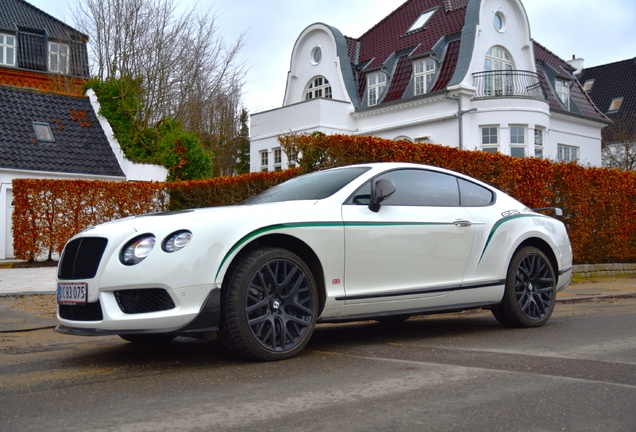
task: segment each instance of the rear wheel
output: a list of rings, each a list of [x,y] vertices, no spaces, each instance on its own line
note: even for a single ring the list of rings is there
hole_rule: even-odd
[[[236,355],[249,359],[267,361],[286,359],[297,355],[304,347],[313,333],[318,311],[318,298],[316,285],[311,272],[305,263],[296,255],[289,251],[279,248],[262,248],[251,252],[245,256],[228,277],[222,292],[222,312],[218,335],[220,340]]]
[[[509,327],[523,328],[540,326],[547,322],[553,311],[556,298],[556,280],[554,271],[546,255],[535,247],[524,247],[515,253],[511,261],[507,276],[505,290],[502,302],[492,309],[493,314],[499,322]]]

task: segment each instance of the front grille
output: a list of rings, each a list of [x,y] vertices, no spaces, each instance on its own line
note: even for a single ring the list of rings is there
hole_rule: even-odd
[[[175,308],[174,302],[166,290],[157,288],[139,289],[115,291],[115,296],[120,309],[127,314],[135,314],[146,313],[170,310]]]
[[[95,277],[99,264],[107,244],[108,240],[104,238],[94,237],[85,237],[76,239],[68,243],[65,247],[58,266],[58,278],[66,280],[91,279]]]
[[[98,301],[94,303],[88,303],[85,305],[59,305],[59,314],[61,318],[73,321],[99,321],[103,320],[103,316],[100,302]]]

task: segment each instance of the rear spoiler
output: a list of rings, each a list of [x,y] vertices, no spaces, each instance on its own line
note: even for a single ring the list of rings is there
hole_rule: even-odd
[[[549,211],[554,212],[555,216],[557,217],[561,217],[563,216],[563,212],[560,208],[554,207],[548,207],[544,208],[541,208],[531,209],[536,212]]]

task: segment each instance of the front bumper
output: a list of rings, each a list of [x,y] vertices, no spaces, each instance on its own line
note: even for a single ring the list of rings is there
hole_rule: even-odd
[[[171,334],[182,335],[217,331],[220,317],[221,303],[220,288],[212,288],[209,292],[198,313],[184,325],[172,325],[179,316],[156,316],[158,314],[145,314],[157,317],[134,316],[134,320],[109,318],[109,314],[104,314],[105,319],[97,322],[78,322],[57,318],[63,323],[55,328],[56,332],[64,334],[88,336],[96,336],[122,334]]]

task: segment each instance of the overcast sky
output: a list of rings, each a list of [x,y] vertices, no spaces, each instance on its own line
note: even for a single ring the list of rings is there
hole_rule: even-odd
[[[175,0],[184,7],[196,5],[203,10],[211,9],[218,14],[218,22],[225,34],[225,38],[228,43],[234,42],[241,32],[247,33],[241,59],[250,67],[244,87],[244,103],[250,113],[276,108],[282,105],[292,48],[303,29],[315,22],[322,22],[338,28],[344,35],[357,38],[401,5],[406,0],[215,0]],[[636,0],[522,0],[529,17],[532,38],[565,60],[571,59],[575,55],[585,60],[585,68],[636,57]],[[76,0],[31,0],[26,1],[73,26],[72,14],[68,11]]]

